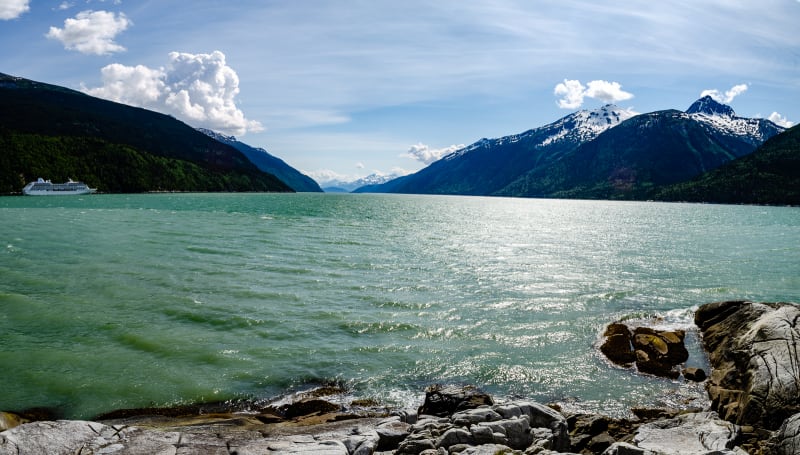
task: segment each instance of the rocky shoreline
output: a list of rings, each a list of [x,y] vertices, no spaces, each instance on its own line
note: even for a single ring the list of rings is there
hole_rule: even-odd
[[[800,307],[794,303],[713,302],[700,307],[694,316],[712,367],[710,373],[680,367],[687,361],[682,332],[632,327],[619,323],[610,324],[600,348],[609,360],[644,373],[704,382],[711,401],[709,409],[632,409],[633,418],[613,418],[599,414],[571,414],[556,406],[524,401],[496,403],[494,398],[471,386],[430,386],[421,407],[416,411],[382,409],[374,402],[353,402],[346,408],[325,398],[338,390],[322,388],[279,406],[208,404],[166,409],[121,410],[90,421],[47,420],[47,414],[0,413],[0,455],[10,454],[321,454],[326,455],[415,454],[599,454],[616,455],[695,454],[800,454]]]

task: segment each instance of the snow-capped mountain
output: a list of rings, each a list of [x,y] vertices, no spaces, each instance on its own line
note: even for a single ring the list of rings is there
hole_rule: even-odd
[[[750,118],[738,117],[731,107],[717,102],[708,95],[694,102],[686,111],[686,114],[695,120],[703,123],[716,130],[721,131],[757,146],[770,137],[786,129],[768,120],[757,118]]]
[[[343,180],[339,179],[335,180],[329,180],[318,182],[325,192],[350,192],[358,188],[373,185],[379,185],[400,177],[398,174],[390,174],[374,173],[364,177],[352,180]]]
[[[635,112],[612,105],[607,105],[595,110],[582,110],[564,117],[550,124],[521,133],[494,139],[482,139],[448,155],[416,173],[381,184],[358,189],[357,192],[388,192],[481,195],[493,194],[524,173],[532,168],[557,159],[585,142],[592,140],[602,133],[637,115]]]
[[[754,151],[762,142],[784,130],[768,120],[738,117],[730,107],[705,97],[694,103],[687,111],[669,110],[640,114],[611,105],[592,111],[578,111],[547,125],[518,134],[495,139],[482,139],[445,157],[416,173],[381,184],[355,190],[361,192],[523,196],[533,197],[646,198],[658,185],[666,185],[694,177]]]
[[[581,110],[560,119],[550,124],[518,134],[503,137],[495,139],[483,139],[443,157],[443,159],[452,159],[469,153],[475,150],[489,146],[494,147],[516,143],[534,138],[541,139],[534,147],[541,148],[557,143],[578,143],[592,140],[604,131],[617,125],[623,121],[638,114],[630,109],[623,109],[610,104],[594,110]]]

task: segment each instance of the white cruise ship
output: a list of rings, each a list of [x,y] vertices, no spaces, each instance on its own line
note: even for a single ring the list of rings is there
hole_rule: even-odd
[[[24,195],[81,195],[94,193],[97,189],[89,188],[84,182],[77,182],[70,179],[65,183],[53,183],[49,180],[39,178],[37,181],[28,183],[22,190]]]

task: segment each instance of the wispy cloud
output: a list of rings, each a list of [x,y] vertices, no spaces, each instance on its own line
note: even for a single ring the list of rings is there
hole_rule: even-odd
[[[742,94],[748,90],[748,84],[738,84],[723,93],[716,89],[705,90],[701,93],[701,97],[709,96],[718,102],[728,104],[732,102],[737,96]]]
[[[28,0],[0,0],[0,20],[8,20],[17,18],[30,9],[29,5],[30,1]]]
[[[264,130],[258,121],[248,120],[237,106],[235,98],[239,93],[239,79],[237,73],[227,64],[225,55],[218,50],[208,54],[196,54],[173,52],[169,54],[169,62],[165,67],[154,69],[142,65],[128,66],[116,63],[108,65],[101,70],[103,86],[84,90],[87,94],[170,114],[196,127],[203,127],[228,134],[238,135]]]
[[[425,144],[419,143],[418,144],[412,145],[407,152],[403,156],[409,157],[425,164],[430,164],[451,153],[457,150],[464,148],[465,144],[451,145],[444,148],[434,149]]]
[[[88,10],[79,13],[73,18],[65,19],[63,28],[51,27],[45,37],[60,41],[67,50],[74,50],[86,54],[105,55],[126,50],[114,41],[117,35],[127,29],[133,23],[122,13],[116,13],[105,11],[94,11]]]
[[[769,120],[778,125],[787,128],[793,127],[795,123],[789,120],[777,112],[773,112],[768,118]]]
[[[561,83],[557,84],[554,89],[554,95],[561,97],[557,102],[558,106],[565,109],[574,109],[579,108],[587,97],[600,100],[606,103],[614,103],[634,98],[633,94],[622,90],[621,84],[617,82],[612,82],[601,80],[595,80],[591,81],[585,86],[578,80],[571,80],[566,79]]]

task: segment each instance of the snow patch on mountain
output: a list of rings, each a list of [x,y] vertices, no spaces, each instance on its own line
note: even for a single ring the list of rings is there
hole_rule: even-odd
[[[406,174],[398,174],[394,173],[390,174],[378,173],[374,173],[363,177],[351,180],[345,179],[338,179],[319,181],[318,182],[325,192],[350,192],[356,189],[364,186],[382,184]]]
[[[706,96],[693,103],[685,113],[689,118],[731,135],[745,139],[755,144],[760,144],[777,132],[781,132],[786,129],[765,119],[738,117],[731,107],[716,101],[711,96]]]
[[[578,142],[586,142],[593,139],[603,132],[638,114],[630,109],[621,109],[614,105],[607,105],[595,110],[581,110],[544,127],[556,130],[556,132],[543,140],[537,147],[544,147],[563,140],[570,140]]]
[[[535,144],[536,148],[547,147],[560,142],[569,141],[576,143],[583,143],[593,139],[603,132],[639,114],[631,109],[623,109],[610,104],[594,110],[581,110],[560,119],[553,123],[518,134],[506,136],[495,139],[488,139],[484,138],[468,146],[458,150],[442,158],[444,160],[451,160],[481,148],[500,146],[515,143],[528,138],[544,137]]]

